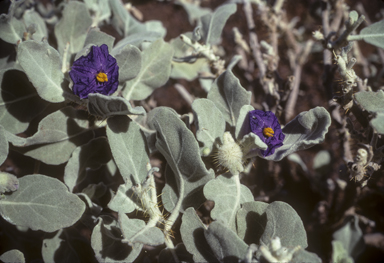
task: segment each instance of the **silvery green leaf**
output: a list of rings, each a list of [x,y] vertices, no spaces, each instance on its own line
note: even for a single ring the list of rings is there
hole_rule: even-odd
[[[213,80],[212,79],[208,79],[200,78],[198,79],[201,86],[204,91],[208,93],[210,90],[212,86],[213,82]]]
[[[241,108],[245,105],[249,105],[251,98],[251,92],[245,90],[241,85],[238,79],[232,72],[227,70],[218,77],[214,82],[212,86],[208,93],[207,98],[215,103],[216,107],[220,110],[223,115],[226,122],[232,126],[236,126],[240,113]]]
[[[139,47],[141,43],[146,42],[153,42],[157,40],[163,36],[158,32],[150,31],[144,31],[146,32],[141,32],[133,34],[127,36],[121,40],[115,45],[114,49],[120,49],[126,45],[133,45],[137,47]],[[112,52],[116,52],[118,51],[114,51]]]
[[[331,161],[331,157],[330,153],[326,150],[322,150],[317,153],[313,160],[313,169],[318,170],[324,169],[326,167],[330,165]]]
[[[384,134],[384,112],[379,112],[375,115],[377,116],[371,120],[370,123],[371,127],[372,127],[380,134]]]
[[[150,226],[146,224],[143,220],[137,219],[129,219],[127,215],[123,213],[119,213],[119,222],[124,238],[124,242],[128,242],[128,243],[132,244],[136,243],[149,245],[154,246],[160,245],[164,243],[164,235],[162,231],[158,228],[154,226]]]
[[[243,147],[242,149],[245,154],[246,152],[245,158],[249,158],[252,157],[253,153],[252,152],[253,149],[258,149],[265,150],[269,147],[260,139],[260,137],[253,133],[249,133],[242,138],[239,143]]]
[[[316,254],[305,250],[303,249],[298,250],[300,251],[295,252],[291,261],[292,262],[306,262],[317,263],[321,263],[323,262],[321,258]],[[332,261],[335,262],[341,262],[339,261]]]
[[[352,35],[348,36],[347,40],[350,41],[355,40],[359,40],[364,39],[364,41],[380,48],[384,48],[384,20],[375,23],[370,25],[370,26],[364,28],[360,31],[359,35]]]
[[[115,39],[114,37],[101,31],[100,30],[100,29],[96,27],[97,28],[94,27],[89,30],[86,36],[84,44],[84,47],[91,44],[93,45],[100,46],[105,43],[108,47],[110,53],[112,50]],[[120,64],[118,62],[118,64],[120,68]]]
[[[306,232],[301,219],[294,209],[288,204],[284,202],[276,201],[268,205],[268,206],[265,210],[267,221],[264,232],[260,240],[260,244],[269,244],[271,239],[275,237],[280,237],[282,246],[291,248],[295,247],[299,245],[304,249],[308,246]]]
[[[89,10],[94,13],[94,19],[98,22],[95,24],[101,24],[99,23],[103,21],[109,19],[111,15],[111,11],[108,0],[84,0],[84,2]]]
[[[86,168],[93,169],[97,169],[101,167],[101,165],[106,164],[110,161],[112,157],[109,145],[105,137],[100,137],[90,141],[86,144],[78,147],[74,150],[71,157],[65,167],[64,176],[64,182],[68,187],[70,191],[73,191],[74,187],[82,181],[86,177]]]
[[[67,161],[77,146],[84,144],[94,137],[93,131],[88,129],[89,125],[88,116],[86,112],[76,110],[71,107],[67,107],[52,113],[47,116],[39,123],[38,130],[34,135],[25,139],[18,137],[18,140],[8,139],[15,146],[24,148],[15,148],[16,151],[21,152],[25,155],[41,161],[47,164],[51,164],[55,165],[63,163]]]
[[[196,135],[197,140],[201,142],[204,148],[207,147],[212,151],[215,143],[222,142],[222,138],[225,131],[225,121],[221,113],[217,108],[213,102],[207,99],[196,99],[192,104],[192,110],[194,114],[195,121],[195,125],[197,130]]]
[[[127,244],[122,242],[122,234],[118,222],[112,218],[104,216],[99,218],[98,224],[94,227],[91,238],[91,245],[95,253],[96,259],[100,262],[106,263],[110,263],[121,262],[121,263],[132,262],[137,258],[141,251],[143,245],[137,243],[130,246]]]
[[[190,46],[185,44],[185,42],[178,36],[177,38],[171,39],[169,43],[171,44],[174,50],[174,57],[177,58],[182,58],[193,55],[195,49]],[[186,32],[182,34],[186,36],[192,40],[193,34],[192,32]]]
[[[89,27],[92,25],[92,19],[89,13],[85,4],[80,2],[75,1],[71,1],[66,4],[62,14],[62,18],[60,20],[55,26],[54,32],[57,39],[59,52],[62,54],[64,49],[69,41],[69,46],[68,50],[69,54],[73,54],[79,52],[83,48]]]
[[[218,7],[213,13],[204,15],[205,16],[200,17],[200,22],[202,34],[203,39],[205,44],[217,44],[219,43],[222,31],[227,20],[231,15],[235,13],[237,9],[236,4],[225,4]]]
[[[36,11],[32,10],[26,10],[23,16],[23,19],[26,27],[31,26],[29,25],[35,24],[36,28],[36,32],[33,35],[33,39],[40,41],[45,37],[48,37],[48,33],[47,28],[45,22],[42,18]]]
[[[115,57],[119,66],[119,82],[124,82],[134,78],[138,75],[141,69],[141,62],[142,64],[141,54],[140,50],[136,47],[128,44],[120,48],[116,48],[112,50],[111,54]]]
[[[359,17],[358,13],[354,10],[353,9],[350,13],[349,11],[349,15],[350,23],[352,24],[357,21]]]
[[[176,4],[183,6],[188,15],[189,21],[192,26],[201,16],[212,13],[210,12],[212,11],[208,8],[200,7],[198,3],[196,2],[190,2],[177,0],[175,3]]]
[[[348,255],[347,251],[346,251],[342,242],[337,240],[333,240],[332,243],[332,262],[352,263],[354,263],[354,262],[353,258]]]
[[[187,62],[178,62],[172,61],[172,69],[170,77],[176,79],[185,79],[189,81],[191,81],[197,78],[201,72],[205,72],[209,71],[209,61],[205,58],[198,58],[195,62],[191,63]]]
[[[81,262],[74,246],[75,244],[78,245],[78,243],[81,239],[81,237],[77,236],[76,244],[72,241],[75,241],[71,239],[71,233],[67,230],[60,229],[54,236],[49,238],[45,238],[43,241],[41,253],[44,261],[45,262],[65,263],[68,262],[79,263]]]
[[[359,254],[362,253],[365,248],[365,244],[364,240],[363,233],[359,226],[359,218],[355,215],[353,216],[347,216],[344,220],[343,226],[335,232],[333,234],[333,239],[341,242],[350,257],[356,259]]]
[[[209,226],[208,230],[205,230],[204,234],[209,245],[213,251],[217,259],[221,262],[237,262],[241,259],[243,259],[247,251],[248,245],[236,235],[236,233],[223,225],[217,221],[213,221]]]
[[[240,55],[236,55],[234,56],[233,56],[227,67],[227,71],[228,70],[232,71],[233,67],[241,60],[242,60],[242,56]]]
[[[193,134],[178,117],[174,111],[168,108],[162,107],[157,107],[148,114],[148,125],[150,129],[156,130],[156,147],[165,158],[174,175],[173,184],[168,188],[163,189],[163,194],[167,196],[166,190],[174,191],[179,199],[182,201],[180,211],[184,211],[188,206],[198,207],[204,199],[202,192],[202,188],[205,183],[214,178],[214,172],[211,168],[208,172],[200,156],[198,144]],[[169,212],[175,206],[163,204]]]
[[[17,60],[21,67],[22,67],[28,78],[33,84],[41,98],[49,102],[56,103],[64,101],[63,90],[61,86],[64,78],[64,75],[61,70],[61,59],[59,53],[45,42],[38,42],[31,40],[29,41],[24,41],[18,45]]]
[[[0,38],[4,41],[8,43],[16,45],[18,41],[22,41],[23,33],[26,31],[24,23],[22,21],[18,20],[14,17],[4,14],[0,14]]]
[[[241,107],[238,119],[236,125],[235,133],[235,137],[238,141],[239,140],[244,137],[243,136],[247,134],[251,131],[249,117],[249,112],[255,109],[250,105],[245,105]]]
[[[116,192],[116,193],[108,204],[108,208],[109,208],[114,211],[120,213],[129,213],[133,212],[136,208],[140,211],[141,203],[141,202],[134,193],[131,188],[133,185],[131,180],[127,180],[125,184],[121,184]]]
[[[265,227],[267,223],[267,217],[265,211],[269,204],[263,202],[255,201],[243,203],[240,208],[237,212],[236,219],[237,232],[238,236],[242,239],[248,244],[258,244],[263,233],[264,233]]]
[[[358,92],[354,94],[354,97],[357,103],[364,109],[370,112],[373,112],[384,111],[384,91],[380,90],[376,92],[368,91],[364,91]]]
[[[201,221],[196,212],[194,208],[191,207],[186,209],[182,217],[182,223],[180,228],[180,232],[182,240],[188,252],[192,254],[194,262],[216,262],[217,260],[212,250],[205,239],[204,232],[207,229]]]
[[[23,253],[20,251],[16,249],[13,249],[6,252],[1,255],[0,256],[0,260],[3,262],[10,262],[25,263],[25,259]]]
[[[139,184],[146,178],[147,174],[146,164],[149,162],[148,151],[144,134],[140,131],[140,127],[126,116],[115,116],[107,119],[107,136],[111,148],[112,154],[121,174],[125,181],[131,181],[133,185]]]
[[[9,144],[7,138],[5,129],[0,124],[0,166],[5,161],[8,155],[9,148]]]
[[[90,114],[101,117],[101,118],[105,119],[111,116],[120,115],[142,115],[146,114],[144,107],[139,106],[132,108],[131,103],[122,97],[108,96],[97,93],[92,93],[94,94],[89,94],[88,99],[88,110]]]
[[[24,176],[19,179],[19,187],[18,191],[14,192],[10,195],[6,195],[0,202],[0,213],[4,219],[13,224],[19,226],[27,227],[33,230],[41,230],[47,232],[53,232],[59,229],[70,226],[79,220],[85,209],[85,204],[75,195],[69,192],[66,186],[57,179],[38,174]]]
[[[207,200],[215,201],[215,205],[211,212],[211,218],[219,222],[224,226],[234,231],[236,230],[236,216],[237,212],[240,208],[241,204],[248,202],[250,202],[254,200],[253,196],[250,190],[245,186],[239,183],[241,181],[234,179],[237,178],[230,173],[225,173],[227,174],[220,175],[213,180],[209,181],[204,187],[204,194]]]
[[[290,154],[297,151],[309,148],[315,145],[323,142],[326,134],[331,123],[331,119],[329,113],[325,108],[321,107],[317,107],[308,111],[302,112],[286,125],[282,130],[285,135],[285,138],[283,142],[284,145],[276,149],[274,154],[262,158],[269,160],[278,161]]]
[[[147,49],[142,52],[141,69],[138,75],[134,78],[126,82],[123,91],[123,96],[128,100],[141,100],[147,98],[155,89],[160,87],[165,84],[168,80],[170,75],[171,69],[171,62],[173,54],[173,50],[171,46],[163,40],[159,39],[150,45]]]

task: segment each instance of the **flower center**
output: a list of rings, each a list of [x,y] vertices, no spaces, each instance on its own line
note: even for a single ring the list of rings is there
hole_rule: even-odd
[[[263,132],[264,136],[269,137],[273,137],[274,133],[273,129],[269,127],[265,128],[264,127]]]
[[[107,82],[108,80],[108,78],[106,74],[102,72],[99,72],[96,76],[97,81],[100,82]]]

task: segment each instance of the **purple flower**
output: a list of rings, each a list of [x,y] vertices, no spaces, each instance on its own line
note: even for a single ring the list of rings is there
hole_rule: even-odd
[[[252,132],[259,136],[264,143],[269,147],[265,150],[260,150],[261,154],[265,157],[271,155],[275,152],[275,149],[283,145],[283,143],[285,136],[282,132],[281,128],[276,116],[270,111],[253,110],[249,112],[251,132]]]
[[[88,98],[88,94],[93,93],[99,93],[105,95],[109,95],[115,92],[118,86],[118,71],[119,69],[115,58],[108,54],[108,46],[104,44],[99,47],[97,46],[93,46],[87,56],[82,56],[73,63],[71,70],[69,74],[73,82],[73,92],[82,99]]]

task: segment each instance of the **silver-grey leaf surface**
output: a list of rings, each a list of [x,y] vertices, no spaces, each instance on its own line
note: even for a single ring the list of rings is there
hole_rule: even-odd
[[[260,244],[269,244],[271,239],[275,237],[280,237],[282,246],[286,247],[293,248],[299,245],[304,249],[308,246],[307,241],[307,237],[305,229],[302,220],[296,212],[291,206],[284,202],[276,201],[270,204],[269,204],[265,211],[267,217],[267,221],[264,232],[260,240]]]
[[[236,233],[223,225],[219,222],[215,221],[210,224],[208,229],[204,233],[208,243],[217,258],[222,262],[237,262],[242,259],[243,259],[247,251],[248,245],[236,235]]]
[[[331,123],[331,119],[329,113],[325,108],[321,107],[317,107],[308,111],[302,112],[286,125],[282,130],[285,135],[285,138],[283,142],[283,146],[276,149],[274,154],[263,158],[269,160],[278,161],[290,154],[297,151],[309,148],[315,145],[323,142],[326,134]]]
[[[208,171],[205,166],[200,156],[198,144],[193,134],[178,117],[173,110],[163,107],[159,107],[148,113],[148,125],[150,129],[156,130],[156,147],[166,159],[174,174],[174,184],[169,186],[169,190],[173,189],[177,196],[182,199],[181,212],[190,206],[198,207],[204,201],[204,197],[202,193],[202,188],[205,183],[214,178],[214,174],[213,170]],[[174,207],[166,207],[167,211],[171,211]]]
[[[13,145],[22,148],[15,148],[16,151],[21,152],[25,155],[36,159],[48,164],[52,164],[56,165],[68,161],[72,153],[76,148],[78,146],[86,143],[94,137],[93,131],[89,129],[89,124],[87,112],[76,110],[71,107],[66,107],[50,114],[40,121],[37,132],[33,136],[26,138],[17,137],[18,140],[10,140]]]
[[[219,222],[226,227],[234,231],[236,230],[236,215],[242,203],[250,202],[254,200],[253,196],[250,190],[245,186],[241,184],[235,180],[233,175],[229,173],[220,175],[213,180],[209,181],[204,187],[204,194],[207,199],[215,202],[215,206],[211,211],[211,218]]]
[[[203,147],[208,147],[212,151],[214,144],[222,141],[222,137],[224,133],[225,129],[225,121],[221,113],[212,101],[205,99],[196,99],[192,104],[192,110],[194,113],[195,120],[195,124],[197,128],[196,134],[197,140],[203,143]]]
[[[122,115],[143,115],[146,113],[144,107],[138,106],[133,108],[130,103],[130,102],[125,99],[121,97],[109,96],[97,93],[93,93],[88,95],[88,110],[90,114],[101,117],[103,120],[111,116]]]
[[[111,55],[115,57],[117,61],[119,68],[119,83],[124,82],[134,78],[138,75],[141,69],[141,65],[142,61],[141,54],[140,50],[136,47],[132,45],[127,44],[120,48],[116,48],[112,50]]]
[[[9,144],[7,138],[5,129],[0,124],[0,164],[1,166],[6,159],[8,155],[9,148]]]
[[[62,228],[71,226],[80,219],[85,209],[85,204],[75,195],[69,192],[66,186],[57,179],[39,174],[27,175],[19,179],[19,189],[11,194],[0,200],[0,213],[2,217],[12,224],[19,226],[28,227],[34,230],[42,230],[46,232],[53,232]]]
[[[232,14],[236,12],[236,4],[227,4],[219,6],[212,14],[207,14],[201,17],[200,16],[200,20],[202,35],[205,44],[218,44],[221,36],[222,31],[227,20]]]
[[[102,44],[106,44],[108,47],[110,53],[111,53],[115,39],[114,37],[108,34],[101,31],[100,30],[99,28],[91,28],[88,32],[85,39],[84,46],[84,47],[91,44],[98,46],[101,46]]]
[[[89,27],[92,25],[92,19],[89,13],[85,4],[80,2],[75,1],[71,1],[66,4],[64,9],[62,18],[60,20],[55,26],[54,32],[57,39],[59,53],[63,54],[64,49],[69,41],[69,46],[68,51],[70,54],[74,54],[78,52],[83,48]]]
[[[25,261],[25,260],[24,256],[22,252],[16,249],[13,249],[6,252],[1,255],[0,256],[0,260],[3,262],[11,262],[24,263]]]
[[[201,221],[196,212],[194,208],[191,207],[186,209],[182,217],[182,223],[180,229],[181,237],[184,244],[188,252],[192,254],[194,262],[218,262],[212,250],[208,244],[205,237],[204,232],[206,228]]]
[[[208,91],[207,99],[211,100],[220,111],[223,115],[226,122],[232,126],[235,126],[239,117],[241,108],[245,105],[249,105],[251,98],[251,92],[245,90],[241,85],[238,79],[232,72],[227,70],[223,73],[216,79],[212,85],[212,88]]]
[[[0,14],[0,39],[8,43],[16,45],[19,40],[21,41],[23,36],[23,34],[25,31],[25,26],[23,22],[19,20],[14,17],[9,17],[9,15],[4,14]]]
[[[55,49],[45,42],[38,42],[31,40],[25,41],[18,45],[17,60],[31,82],[36,89],[41,98],[49,102],[57,103],[64,101],[63,90],[61,86],[64,78],[64,75],[61,70],[62,62],[59,54],[56,49]]]
[[[132,262],[137,258],[141,251],[143,245],[137,243],[130,246],[126,243],[122,243],[122,234],[117,221],[110,217],[105,216],[103,217],[99,217],[99,222],[94,228],[91,237],[91,245],[95,253],[96,259],[100,262],[106,263],[110,263],[121,262],[121,263]]]

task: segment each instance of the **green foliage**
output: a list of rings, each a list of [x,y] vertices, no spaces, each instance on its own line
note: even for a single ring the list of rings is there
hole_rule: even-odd
[[[73,225],[81,216],[85,209],[85,205],[76,195],[69,193],[66,186],[57,179],[38,174],[24,176],[19,179],[19,190],[7,196],[0,200],[0,213],[2,217],[12,224],[23,227],[28,227],[34,230],[41,230],[47,232],[53,232],[59,229]]]
[[[1,255],[0,256],[0,260],[4,262],[15,262],[24,263],[25,261],[25,259],[23,253],[16,249],[14,249],[6,252]]]
[[[384,41],[384,32],[383,34],[384,26],[384,20],[375,23],[369,26],[364,28],[360,31],[359,35],[353,35],[348,37],[348,40],[358,40],[362,39],[366,42],[370,44],[374,45],[380,48],[384,48],[383,39]]]
[[[31,82],[36,89],[40,97],[49,102],[57,103],[65,100],[61,85],[63,81],[64,75],[60,70],[61,64],[61,59],[59,53],[45,42],[25,41],[18,46],[18,51],[17,60]]]
[[[6,136],[5,129],[0,124],[0,166],[5,161],[8,155],[9,145],[8,146],[8,141]]]
[[[23,34],[25,30],[25,26],[23,22],[17,19],[11,14],[8,15],[4,14],[0,14],[0,38],[4,41],[8,43],[15,44],[22,39]]]

